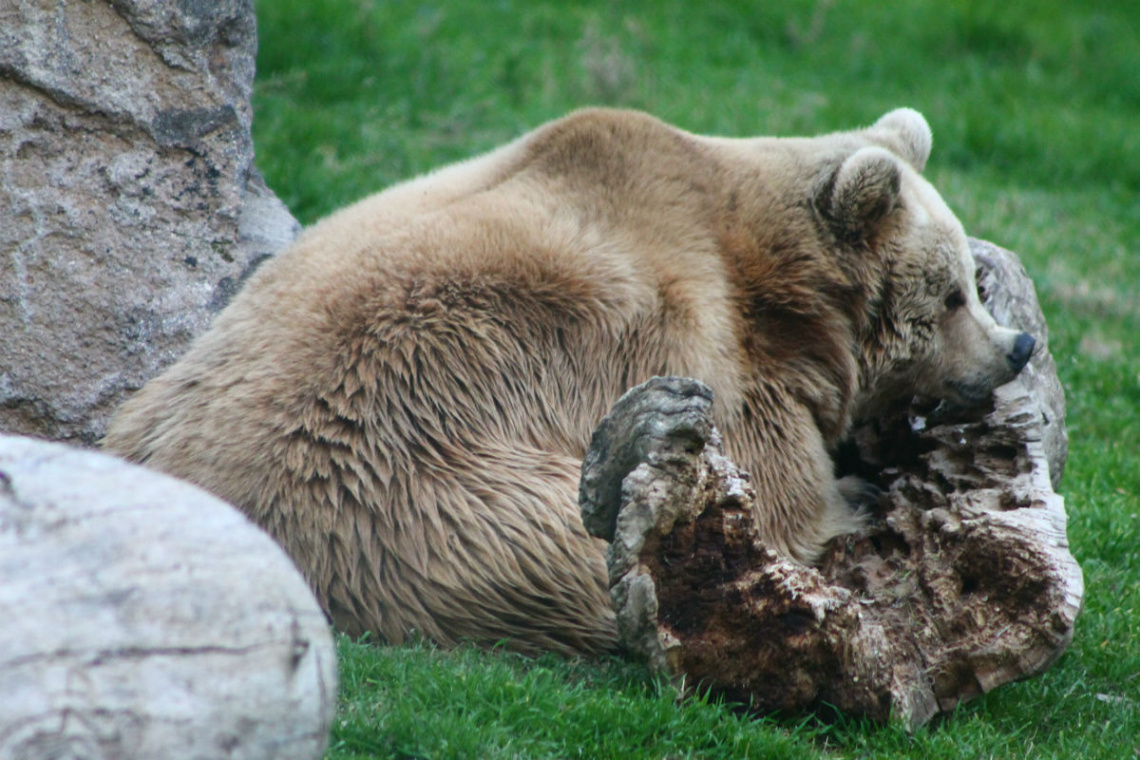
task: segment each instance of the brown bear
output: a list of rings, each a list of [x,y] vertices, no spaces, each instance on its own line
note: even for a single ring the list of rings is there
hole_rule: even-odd
[[[867,418],[889,400],[916,394],[975,402],[1018,374],[1034,348],[1029,335],[999,327],[980,305],[965,233],[939,195],[920,175],[932,146],[929,126],[918,112],[900,108],[868,128],[812,138],[727,138],[695,136],[642,113],[587,109],[548,124],[493,152],[393,187],[325,218],[259,271],[184,357],[125,404],[108,429],[107,449],[203,486],[241,508],[280,542],[300,567],[335,625],[353,635],[371,631],[389,643],[416,633],[446,645],[465,640],[531,650],[596,653],[616,646],[602,542],[585,534],[577,504],[580,464],[594,428],[625,390],[658,374],[702,379],[715,393],[715,415],[729,455],[754,475],[757,521],[768,544],[800,562],[811,562],[826,541],[858,524],[828,455],[856,418]]]

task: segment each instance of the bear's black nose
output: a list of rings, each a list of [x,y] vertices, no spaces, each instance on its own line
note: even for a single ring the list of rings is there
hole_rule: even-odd
[[[1035,339],[1029,333],[1023,332],[1017,336],[1012,350],[1007,356],[1007,360],[1015,373],[1020,372],[1028,362],[1034,350],[1036,343]]]

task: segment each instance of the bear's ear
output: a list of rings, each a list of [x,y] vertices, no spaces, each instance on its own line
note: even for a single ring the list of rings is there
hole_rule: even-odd
[[[884,115],[872,126],[871,131],[877,142],[884,145],[906,160],[919,172],[923,171],[932,149],[932,132],[925,118],[918,112],[909,108],[899,108]]]
[[[833,176],[833,180],[822,191],[825,197],[817,198],[820,206],[836,227],[836,231],[844,238],[864,240],[876,230],[879,224],[897,205],[902,179],[902,169],[896,156],[881,147],[866,147],[857,151],[846,159]]]

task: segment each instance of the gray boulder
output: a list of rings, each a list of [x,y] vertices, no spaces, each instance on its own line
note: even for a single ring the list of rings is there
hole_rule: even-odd
[[[102,454],[18,437],[0,436],[0,687],[0,758],[249,758],[313,760],[322,756],[336,704],[336,653],[324,615],[298,571],[272,539],[229,506],[196,487]]]
[[[0,11],[0,333],[0,430],[91,444],[102,435],[107,418],[125,396],[172,362],[225,304],[259,262],[291,240],[299,226],[266,186],[254,169],[250,101],[257,42],[252,0],[163,3],[123,0],[59,3],[8,0]]]

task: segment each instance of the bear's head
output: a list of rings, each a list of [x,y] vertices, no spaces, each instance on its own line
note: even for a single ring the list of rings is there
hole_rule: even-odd
[[[912,109],[898,109],[887,114],[863,133],[864,145],[851,152],[819,186],[815,203],[856,270],[862,272],[867,294],[867,321],[859,337],[862,381],[853,412],[866,419],[894,399],[918,395],[969,406],[988,399],[994,388],[1013,379],[1027,363],[1036,345],[1032,335],[998,325],[980,302],[976,281],[976,268],[963,227],[938,193],[921,175],[931,149],[931,131],[925,119]]]

